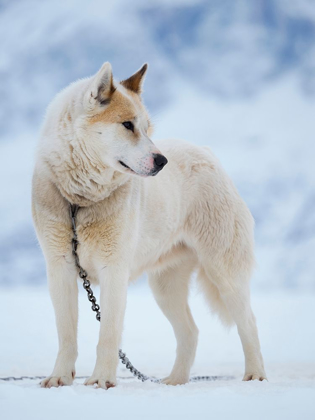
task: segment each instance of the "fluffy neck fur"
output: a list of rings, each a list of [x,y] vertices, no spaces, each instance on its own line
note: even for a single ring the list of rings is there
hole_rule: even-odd
[[[66,106],[65,105],[60,113],[60,102],[57,98],[48,111],[46,121],[43,128],[41,144],[46,146],[39,148],[39,152],[42,156],[48,170],[49,177],[57,187],[64,198],[71,202],[84,207],[92,205],[106,198],[120,186],[126,183],[131,176],[121,173],[109,167],[104,166],[104,163],[98,158],[97,153],[85,147],[84,130],[79,126],[84,123],[80,114],[80,106],[82,106],[82,96],[74,99],[73,95],[69,95],[71,99]],[[69,92],[65,91],[60,94],[63,98]],[[58,127],[52,134],[51,127]],[[76,107],[72,107],[74,102],[76,102]]]
[[[69,202],[77,204],[82,207],[87,207],[105,199],[110,196],[112,192],[122,185],[126,183],[129,177],[110,168],[98,166],[96,162],[90,161],[86,154],[77,154],[77,150],[75,146],[66,158],[57,154],[51,159],[46,161],[50,170],[53,181],[61,193]]]

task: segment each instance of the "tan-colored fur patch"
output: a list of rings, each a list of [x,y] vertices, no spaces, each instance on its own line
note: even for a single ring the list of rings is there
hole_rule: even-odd
[[[146,73],[148,66],[147,64],[144,64],[141,69],[134,74],[129,78],[120,82],[125,88],[138,94],[141,93],[141,88],[143,80],[142,80],[145,73]]]
[[[122,93],[116,90],[111,97],[109,105],[102,111],[94,115],[88,119],[88,124],[93,124],[101,122],[104,123],[120,123],[134,119],[137,114],[134,104],[133,105],[131,98],[129,98]],[[136,95],[131,93],[129,95],[134,97],[132,99],[137,100]],[[138,99],[139,103],[141,101]]]

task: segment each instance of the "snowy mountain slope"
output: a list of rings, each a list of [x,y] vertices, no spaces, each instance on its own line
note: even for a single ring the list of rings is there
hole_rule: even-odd
[[[147,84],[145,98],[152,110],[160,109],[170,97],[169,88],[177,74],[188,78],[195,87],[212,95],[223,96],[227,98],[257,93],[271,80],[278,78],[290,71],[296,71],[301,89],[309,94],[315,92],[315,9],[313,1],[261,0],[236,0],[205,1],[179,0],[174,1],[156,0],[151,1],[135,0],[131,3],[125,0],[111,1],[92,0],[88,2],[68,0],[62,2],[30,0],[24,1],[3,2],[0,11],[0,32],[1,46],[0,63],[1,85],[0,104],[1,108],[0,123],[2,132],[18,129],[39,123],[45,108],[54,94],[75,79],[94,73],[104,60],[112,61],[117,78],[124,78],[147,61],[151,64],[151,77]]]
[[[155,123],[156,130],[155,139],[163,137],[180,137],[197,144],[207,144],[213,149],[236,184],[255,217],[258,267],[252,286],[267,289],[281,287],[314,290],[315,284],[315,224],[314,165],[315,99],[312,95],[314,82],[314,39],[315,5],[313,1],[231,1],[156,0],[112,1],[93,0],[89,2],[69,0],[62,2],[28,0],[2,2],[0,10],[0,93],[0,186],[2,202],[0,208],[0,261],[2,272],[0,285],[37,284],[45,281],[44,261],[36,241],[31,221],[30,200],[33,157],[40,124],[46,107],[57,91],[77,78],[94,73],[105,59],[111,61],[118,79],[125,78],[147,60],[150,65],[143,96]]]

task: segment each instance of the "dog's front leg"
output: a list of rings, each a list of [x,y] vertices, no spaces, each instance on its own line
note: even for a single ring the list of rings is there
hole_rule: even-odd
[[[78,296],[77,271],[74,264],[69,264],[63,257],[58,259],[51,259],[47,261],[47,270],[48,282],[50,294],[54,308],[59,340],[59,350],[52,374],[41,382],[41,386],[49,388],[72,384],[75,374],[75,362],[77,358],[77,333],[78,311]]]
[[[97,359],[94,371],[91,377],[84,384],[91,385],[96,384],[100,387],[106,389],[116,385],[116,373],[118,362],[118,355],[122,332],[126,301],[129,274],[128,270],[117,267],[107,267],[99,272],[100,286],[100,296],[101,318],[99,342],[97,348]]]

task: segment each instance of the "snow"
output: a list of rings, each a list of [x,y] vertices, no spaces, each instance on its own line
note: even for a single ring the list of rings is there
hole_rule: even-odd
[[[107,391],[83,386],[83,379],[77,379],[73,386],[54,389],[41,389],[37,380],[25,380],[18,382],[0,382],[0,401],[2,418],[19,419],[91,418],[105,416],[112,419],[128,418],[132,419],[209,418],[224,418],[291,419],[312,419],[315,414],[315,339],[312,333],[315,313],[315,297],[311,295],[286,293],[265,294],[255,293],[252,300],[254,310],[257,318],[268,381],[242,382],[243,366],[243,355],[236,329],[228,331],[211,315],[200,294],[194,286],[190,299],[193,315],[200,331],[199,347],[191,375],[232,375],[235,379],[194,383],[173,387],[146,382],[142,383],[131,377],[121,364],[118,371],[119,380],[118,386]],[[57,337],[53,311],[46,288],[3,289],[0,296],[2,315],[0,319],[1,341],[0,364],[0,376],[47,375],[51,372],[57,351]],[[156,305],[146,283],[140,281],[137,285],[130,285],[122,348],[136,367],[147,374],[158,377],[165,377],[171,369],[175,351],[175,341],[171,327]],[[79,357],[77,363],[77,376],[84,376],[92,373],[99,326],[95,319],[83,290],[79,296],[80,313],[79,320]]]

